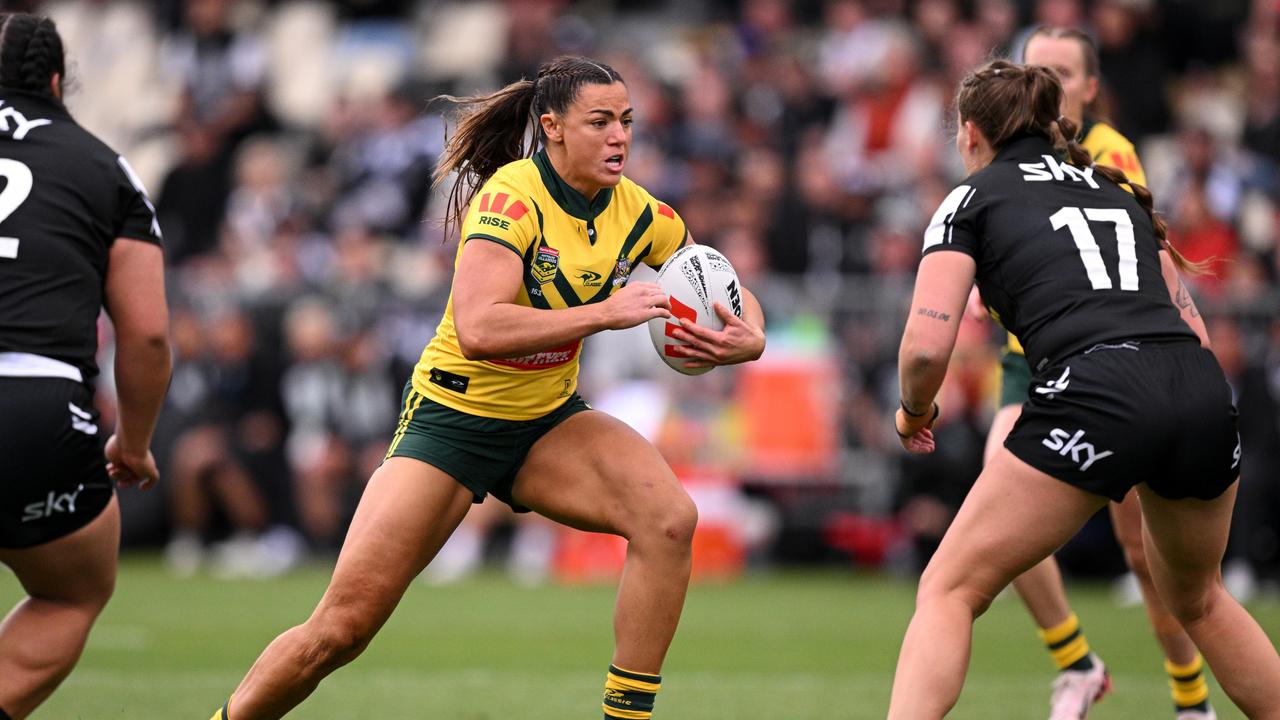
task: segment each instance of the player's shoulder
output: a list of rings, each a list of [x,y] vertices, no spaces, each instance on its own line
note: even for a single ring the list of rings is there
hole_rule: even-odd
[[[1092,123],[1087,129],[1081,143],[1095,158],[1101,154],[1109,151],[1120,150],[1134,152],[1134,146],[1132,142],[1115,128],[1104,122],[1098,121]]]
[[[662,218],[673,220],[678,216],[672,206],[660,200],[639,184],[624,175],[614,190],[614,201],[630,210],[642,213],[647,207],[655,219]]]
[[[507,163],[499,168],[486,183],[486,187],[498,187],[519,192],[525,195],[532,195],[542,184],[540,174],[532,159],[526,158]]]

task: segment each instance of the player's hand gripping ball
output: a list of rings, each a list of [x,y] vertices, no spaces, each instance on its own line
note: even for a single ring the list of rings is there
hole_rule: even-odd
[[[741,293],[737,274],[726,258],[716,250],[704,245],[687,245],[676,252],[664,263],[658,273],[656,282],[670,298],[672,318],[654,318],[648,321],[650,336],[656,351],[666,364],[677,371],[687,375],[699,375],[711,370],[713,366],[685,367],[689,359],[678,349],[688,344],[672,335],[680,328],[679,319],[684,319],[717,332],[724,328],[724,323],[713,309],[713,303],[717,302],[729,309],[738,317],[742,317]]]

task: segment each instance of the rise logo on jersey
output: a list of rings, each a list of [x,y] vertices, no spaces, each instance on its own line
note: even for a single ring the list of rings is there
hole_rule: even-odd
[[[1065,457],[1070,452],[1072,461],[1080,465],[1080,471],[1086,471],[1097,461],[1114,454],[1114,451],[1097,451],[1092,443],[1081,442],[1085,434],[1084,430],[1078,430],[1073,434],[1060,428],[1055,428],[1050,431],[1049,437],[1043,439],[1041,444]]]

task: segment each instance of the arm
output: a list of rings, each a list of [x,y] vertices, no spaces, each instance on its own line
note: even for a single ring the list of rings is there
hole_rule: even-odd
[[[895,419],[897,430],[907,448],[915,452],[930,452],[934,447],[930,426],[936,418],[934,399],[944,379],[975,273],[975,262],[967,253],[943,251],[927,254],[922,260],[918,271],[913,299],[899,352],[901,404]]]
[[[1205,324],[1190,294],[1179,276],[1176,265],[1168,252],[1162,249],[1159,253],[1161,268],[1171,299],[1180,312],[1183,319],[1198,336],[1203,347],[1210,348],[1210,343]]]
[[[108,440],[106,451],[110,475],[125,487],[138,481],[145,490],[159,478],[149,447],[170,377],[171,363],[168,335],[168,313],[164,289],[164,272],[162,251],[159,245],[120,237],[114,242],[110,251],[105,288],[105,305],[114,325],[116,337],[115,370],[119,409],[116,433]]]
[[[520,257],[503,245],[476,237],[467,242],[462,250],[452,287],[452,300],[455,326],[461,351],[468,361],[515,357],[576,341],[601,330],[633,327],[655,317],[670,318],[668,297],[653,283],[630,283],[603,302],[564,309],[543,310],[515,304],[521,285],[524,267]]]

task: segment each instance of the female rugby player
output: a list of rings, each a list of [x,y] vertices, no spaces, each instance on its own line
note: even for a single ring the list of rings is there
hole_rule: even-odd
[[[690,238],[678,214],[622,175],[630,147],[633,112],[623,78],[608,66],[582,57],[562,57],[543,65],[534,81],[521,80],[487,96],[461,100],[472,109],[450,139],[436,179],[459,173],[450,200],[450,215],[462,228],[450,303],[405,389],[403,411],[384,464],[374,473],[361,499],[328,589],[310,618],[271,643],[215,718],[245,720],[280,717],[304,699],[324,676],[358,656],[385,621],[408,586],[438,550],[472,505],[490,493],[519,510],[531,510],[578,529],[617,534],[629,541],[614,617],[615,648],[604,686],[604,718],[650,718],[662,663],[678,622],[688,583],[696,508],[658,452],[627,425],[588,406],[575,392],[582,339],[601,330],[632,327],[657,317],[670,317],[668,297],[653,283],[627,283],[631,269],[641,262],[657,267]],[[726,328],[715,333],[683,321],[675,336],[690,341],[690,365],[730,365],[756,359],[764,351],[763,316],[754,297],[744,291],[743,318],[717,305]],[[530,133],[542,148],[526,158],[525,139]]]
[[[55,24],[47,18],[16,13],[0,15],[0,230],[0,560],[14,572],[27,595],[0,624],[0,719],[26,717],[66,678],[79,658],[92,624],[113,593],[121,525],[113,484],[151,486],[159,477],[149,446],[169,378],[170,362],[160,231],[150,199],[125,160],[76,123],[63,105],[64,49]],[[103,446],[94,399],[99,314],[104,305],[114,325],[118,420],[115,434]]]
[[[1050,720],[1079,720],[1110,688],[1110,677],[1102,661],[1092,652],[1076,615],[1071,609],[1056,560],[1050,556],[1014,580],[1013,585],[1039,627],[1039,633],[1059,669],[1051,698]],[[1133,183],[1147,184],[1133,144],[1103,120],[1099,104],[1099,57],[1092,39],[1080,30],[1068,28],[1039,28],[1029,36],[1024,51],[1024,62],[1054,69],[1063,88],[1062,114],[1080,129],[1080,144],[1097,163],[1120,168]],[[1143,549],[1141,516],[1136,491],[1131,490],[1121,502],[1108,504],[1114,527],[1127,561],[1139,582],[1150,620],[1165,657],[1177,720],[1213,720],[1216,716],[1208,700],[1209,688],[1203,673],[1203,661],[1191,639],[1160,601],[1148,570]],[[1031,371],[1018,339],[1010,333],[1001,360],[1002,373],[1000,403],[989,432],[984,455],[988,463],[1002,446],[1031,392]]]
[[[1136,485],[1141,502],[1147,560],[1159,596],[1202,651],[1229,696],[1251,718],[1280,718],[1280,657],[1261,628],[1225,590],[1218,572],[1227,537],[1239,470],[1239,442],[1230,390],[1207,344],[1204,325],[1177,275],[1185,260],[1166,242],[1164,223],[1152,214],[1151,194],[1115,169],[1097,165],[1076,142],[1076,125],[1060,114],[1063,89],[1050,69],[995,61],[963,79],[957,97],[959,127],[955,144],[971,176],[945,199],[930,224],[899,360],[903,404],[894,421],[908,451],[931,452],[936,444],[930,426],[939,412],[933,400],[946,370],[967,295],[975,279],[990,310],[1024,345],[1036,388],[1005,443],[983,471],[921,579],[915,613],[905,636],[893,688],[889,718],[941,718],[960,694],[970,650],[971,623],[1012,579],[1049,555],[1110,499],[1119,501]],[[1070,163],[1058,161],[1055,144],[1068,148]]]

